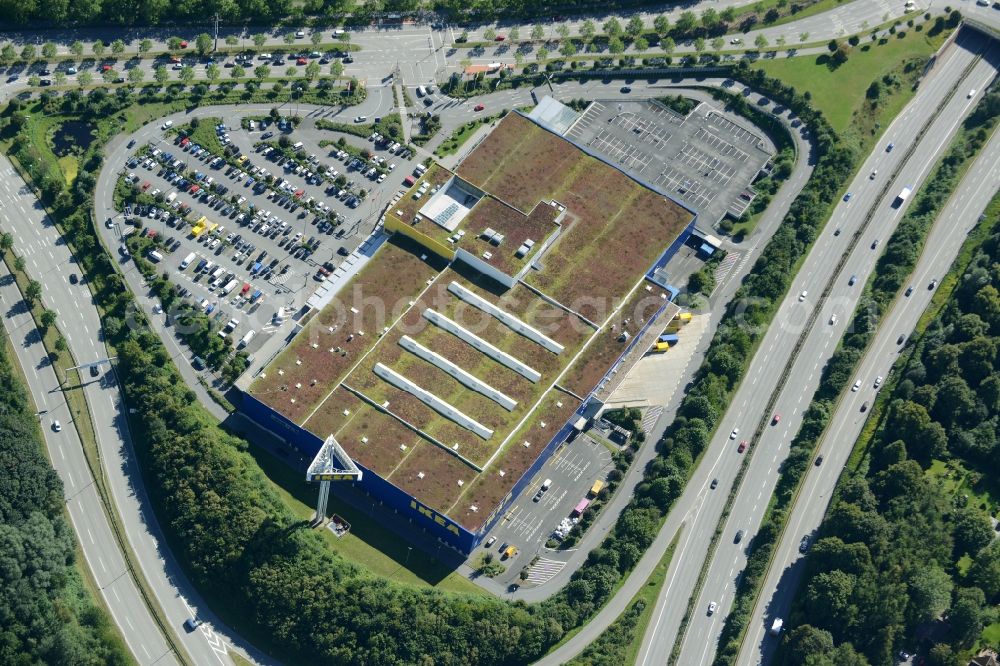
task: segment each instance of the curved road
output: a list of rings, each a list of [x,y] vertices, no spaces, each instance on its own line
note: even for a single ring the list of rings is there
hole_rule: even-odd
[[[747,553],[767,506],[781,466],[825,366],[849,323],[862,287],[906,207],[892,208],[893,201],[904,186],[918,188],[977,99],[966,97],[969,89],[981,90],[996,75],[990,53],[978,58],[990,44],[980,33],[964,30],[921,84],[918,93],[887,130],[848,188],[855,196],[848,202],[841,201],[806,259],[759,350],[711,446],[721,453],[710,475],[720,477],[722,489],[730,486],[741,461],[728,434],[734,426],[742,429],[738,439],[750,439],[753,455],[714,554],[707,550],[728,494],[691,483],[687,489],[703,498],[709,511],[700,513],[690,533],[696,544],[674,559],[680,575],[668,585],[645,638],[640,664],[659,663],[659,655],[669,654],[706,555],[713,558],[688,626],[678,661],[686,666],[700,666],[712,660],[723,618],[731,606],[736,578],[745,566]],[[783,376],[797,342],[802,343],[787,376]],[[914,135],[930,121],[931,126],[916,145]],[[734,541],[739,529],[747,535],[738,546]],[[714,615],[706,612],[711,601],[719,605]],[[870,209],[873,217],[866,227],[860,227]],[[895,141],[895,150],[886,153],[885,145]],[[758,440],[753,435],[759,424],[764,424]],[[782,415],[779,423],[770,422],[774,413]],[[849,284],[850,275],[857,275],[857,285]],[[963,80],[971,63],[977,63]],[[704,463],[696,478],[706,471]],[[947,100],[939,115],[936,110]],[[829,294],[822,294],[830,282]],[[772,408],[772,395],[778,395]],[[846,252],[846,263],[839,265]]]
[[[935,293],[927,288],[931,280],[940,279],[948,272],[966,237],[1000,186],[1000,132],[995,132],[942,210],[929,234],[922,254],[908,283],[915,287],[911,297],[899,296],[882,322],[856,373],[863,383],[860,391],[843,394],[817,450],[826,459],[822,466],[809,468],[781,540],[777,546],[737,662],[741,666],[770,663],[778,642],[766,636],[766,630],[775,618],[787,618],[804,568],[799,546],[802,536],[816,534],[840,474],[868,417],[861,409],[862,404],[875,401],[873,381],[876,376],[888,376],[902,347],[896,343],[899,335],[908,335],[913,329]]]

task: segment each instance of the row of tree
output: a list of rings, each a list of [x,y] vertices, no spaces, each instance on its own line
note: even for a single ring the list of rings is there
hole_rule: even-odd
[[[817,653],[840,663],[890,664],[896,649],[920,649],[932,666],[957,665],[979,639],[984,626],[1000,619],[1000,544],[989,516],[1000,512],[1000,502],[990,481],[1000,463],[1000,276],[996,269],[1000,256],[1000,231],[993,232],[964,271],[941,317],[932,322],[909,362],[904,365],[885,417],[858,472],[844,477],[807,560],[807,572],[789,637],[788,664],[815,663]],[[947,474],[927,471],[935,461],[943,461]],[[855,655],[845,662],[839,655]]]
[[[72,531],[64,519],[63,485],[43,454],[38,422],[25,389],[7,357],[4,348],[0,347],[0,517],[0,661],[6,664],[129,664],[130,658],[108,617],[88,595],[75,565],[75,545]]]

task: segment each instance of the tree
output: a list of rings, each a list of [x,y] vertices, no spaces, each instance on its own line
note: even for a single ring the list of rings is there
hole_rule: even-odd
[[[308,80],[313,81],[319,76],[320,72],[320,66],[317,61],[313,60],[308,63],[305,68],[305,75]]]
[[[267,36],[261,33],[253,34],[252,40],[255,46],[259,48],[263,46],[267,40]]]
[[[20,57],[24,60],[29,61],[34,59],[36,55],[36,50],[34,45],[28,44],[22,48]]]
[[[41,52],[43,57],[47,58],[51,58],[55,57],[56,53],[56,45],[51,42],[46,42],[42,47]]]
[[[694,12],[688,10],[681,13],[676,22],[676,28],[679,33],[684,34],[689,34],[698,26],[698,20]]]
[[[496,30],[492,26],[485,29],[483,36],[486,41],[492,41],[496,38],[497,34]]]
[[[610,37],[620,37],[623,33],[623,29],[621,24],[616,17],[612,17],[603,24],[603,32]]]
[[[95,56],[100,57],[104,54],[106,47],[103,41],[99,40],[96,40],[91,47],[92,52]]]
[[[672,55],[676,48],[675,40],[669,36],[662,39],[660,43],[661,49],[668,55]]]
[[[706,47],[706,43],[704,37],[697,37],[694,41],[694,48],[697,53],[701,54],[705,51]]]
[[[589,42],[592,39],[596,32],[596,25],[594,21],[588,18],[581,25],[579,31],[580,36],[585,40]]]
[[[220,78],[221,74],[221,70],[219,66],[214,63],[210,63],[206,68],[205,72],[207,80],[211,83],[216,82]]]
[[[77,82],[80,87],[85,87],[89,86],[92,82],[93,78],[91,72],[87,71],[81,71],[77,76]]]
[[[615,54],[619,54],[625,51],[625,46],[623,40],[619,37],[613,37],[608,40],[608,48],[611,53]]]
[[[799,41],[803,43],[807,41],[809,39],[810,33],[808,32],[801,32],[799,35]]]
[[[296,39],[295,32],[286,32],[282,37],[284,42],[289,45],[294,43]]]
[[[128,80],[134,84],[138,84],[142,82],[144,78],[144,70],[139,67],[132,67],[128,72]]]
[[[26,266],[26,262],[24,258],[20,256],[17,256],[14,261],[15,269],[20,272],[24,272]]]
[[[271,68],[266,65],[258,65],[254,70],[254,77],[259,83],[265,79],[269,78],[271,72]]]
[[[213,50],[213,39],[208,33],[200,33],[195,40],[195,46],[198,53],[203,56],[207,54]]]
[[[560,54],[565,57],[569,57],[574,55],[577,53],[577,49],[573,41],[567,39],[560,44]]]
[[[323,33],[319,30],[313,30],[310,36],[310,40],[313,45],[317,46],[321,44],[323,39]]]
[[[24,292],[24,298],[31,306],[41,298],[42,290],[42,285],[35,280],[30,280]]]
[[[950,577],[938,563],[931,562],[914,571],[908,579],[909,595],[909,615],[912,625],[931,621],[939,618],[950,605],[953,585]]]
[[[289,78],[296,76],[297,72],[297,71],[296,67],[292,66],[290,66],[286,68],[285,72],[285,76]]]
[[[992,541],[994,534],[992,523],[987,515],[974,506],[966,506],[956,510],[953,520],[953,531],[956,559],[966,553],[974,556]]]
[[[186,85],[190,85],[195,77],[195,72],[193,67],[189,65],[185,65],[180,71],[179,76],[180,80]]]
[[[657,15],[654,19],[653,24],[654,32],[661,38],[665,36],[670,30],[670,23],[669,18],[665,15]]]
[[[515,63],[516,67],[519,69],[523,67],[525,58],[524,53],[519,50],[514,53]]]
[[[169,73],[165,66],[160,65],[155,68],[154,73],[154,78],[157,83],[161,86],[165,85],[169,78]]]
[[[995,604],[1000,602],[1000,540],[994,540],[989,546],[979,551],[968,571],[968,580],[983,591],[989,602]]]
[[[41,78],[37,75],[31,75],[28,79],[28,85],[31,87],[36,87],[40,86]]]
[[[558,36],[563,40],[567,40],[570,34],[570,30],[567,24],[561,22],[555,29]]]
[[[123,40],[117,39],[111,42],[110,48],[113,54],[118,55],[124,53],[126,46]]]
[[[508,37],[510,40],[515,42],[520,39],[519,27],[516,25],[509,30]]]
[[[716,53],[720,52],[725,46],[725,40],[721,37],[716,37],[711,41],[712,48]]]
[[[645,37],[640,36],[634,39],[633,46],[634,50],[638,52],[643,52],[647,50],[649,46],[648,41]]]
[[[763,33],[759,33],[756,38],[754,43],[758,49],[763,49],[767,47],[769,43],[767,38]]]
[[[230,71],[230,78],[234,80],[240,79],[245,76],[245,68],[239,65],[235,65]]]
[[[833,649],[833,638],[830,632],[813,626],[809,624],[804,624],[796,627],[788,633],[788,641],[789,661],[793,664],[806,664],[808,658],[815,659],[829,654]]]
[[[711,31],[718,27],[720,20],[719,14],[715,9],[710,7],[703,12],[701,18],[701,24],[706,30]]]
[[[633,39],[639,36],[644,31],[644,25],[640,16],[633,16],[628,22],[625,29],[627,34]]]
[[[80,40],[75,40],[70,44],[69,48],[71,53],[76,56],[82,56],[84,49],[84,45]]]
[[[106,83],[110,84],[118,77],[118,73],[113,69],[102,70],[102,77]]]
[[[548,55],[548,49],[543,46],[538,48],[536,52],[536,58],[539,63],[543,62],[547,59]]]
[[[786,37],[783,35],[779,35],[776,39],[776,44],[783,49],[786,44]]]
[[[8,232],[3,232],[0,236],[0,250],[6,252],[11,250],[13,246],[14,242],[14,238],[12,234]]]
[[[330,74],[337,78],[341,77],[343,73],[343,65],[340,61],[336,60],[330,64]]]
[[[40,321],[42,328],[46,330],[50,328],[55,324],[57,317],[56,313],[49,309],[44,309],[40,316]]]
[[[981,589],[973,587],[957,589],[955,595],[955,600],[948,615],[954,644],[963,649],[971,647],[979,637],[984,627],[984,614],[986,606],[985,595]]]
[[[537,41],[542,39],[544,35],[544,27],[540,24],[536,24],[532,27],[530,35],[532,40]]]
[[[235,46],[239,43],[239,39],[234,35],[228,35],[225,39],[225,43],[229,46]]]

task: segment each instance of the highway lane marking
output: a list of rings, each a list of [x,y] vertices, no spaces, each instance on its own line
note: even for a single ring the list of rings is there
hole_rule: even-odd
[[[108,571],[102,557],[98,555],[98,561],[101,566],[102,569],[106,574]]]
[[[63,460],[67,459],[66,458],[64,451],[62,447],[58,447],[58,449]]]
[[[68,484],[71,488],[75,488],[75,483],[73,479],[72,474],[69,470],[66,470],[66,472],[67,478],[69,483]]]
[[[88,526],[87,530],[88,536],[91,542],[91,543],[96,545],[95,542],[92,532]]]

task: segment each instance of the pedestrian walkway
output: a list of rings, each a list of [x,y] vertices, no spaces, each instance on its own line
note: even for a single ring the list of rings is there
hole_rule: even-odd
[[[644,433],[650,433],[662,413],[663,409],[663,405],[654,405],[644,410],[641,422],[641,427]]]
[[[730,251],[727,255],[714,271],[714,276],[715,286],[712,293],[720,287],[742,256],[742,253],[734,252]]]
[[[566,566],[566,562],[541,557],[530,567],[527,581],[536,585],[540,585],[547,582]]]

